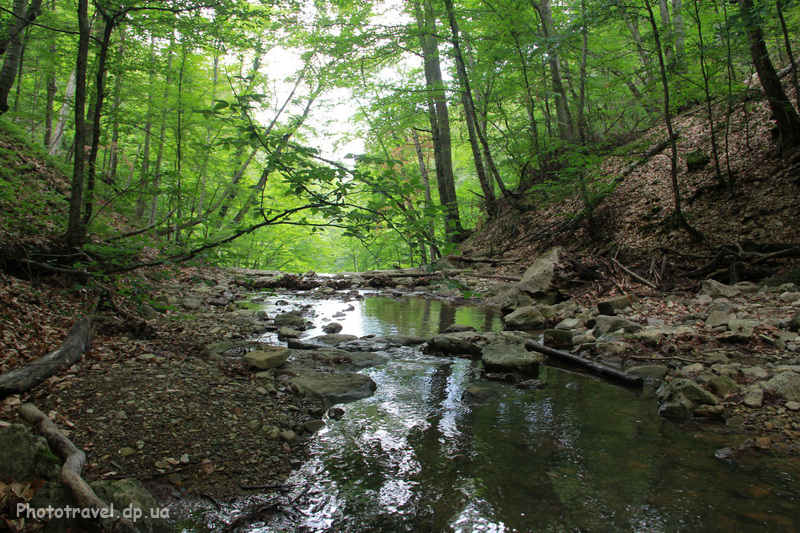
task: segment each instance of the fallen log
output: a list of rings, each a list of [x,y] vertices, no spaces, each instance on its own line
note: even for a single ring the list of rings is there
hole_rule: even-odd
[[[525,343],[526,349],[538,352],[557,360],[567,362],[587,369],[596,374],[613,380],[630,387],[639,388],[643,387],[643,378],[631,375],[622,371],[582,357],[571,353],[551,348],[534,341],[530,340]]]
[[[80,450],[66,437],[62,434],[51,420],[32,404],[26,403],[19,407],[19,414],[45,437],[51,449],[64,460],[60,476],[62,484],[69,490],[78,505],[82,508],[97,509],[97,521],[102,531],[108,533],[138,533],[136,526],[129,520],[123,517],[97,496],[81,475],[86,459],[84,452]]]
[[[48,354],[33,361],[23,367],[12,370],[0,375],[0,397],[21,393],[31,389],[49,377],[54,375],[64,368],[75,364],[89,347],[94,333],[94,320],[92,316],[82,318],[76,323],[61,346]]]

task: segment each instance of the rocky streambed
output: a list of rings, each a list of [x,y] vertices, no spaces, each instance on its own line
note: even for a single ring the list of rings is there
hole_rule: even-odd
[[[303,301],[288,302],[278,294],[256,292],[260,288],[280,287],[280,273],[216,272],[213,281],[197,277],[160,284],[144,313],[154,321],[171,321],[174,334],[189,338],[182,353],[174,343],[115,336],[103,337],[94,354],[80,366],[32,397],[89,457],[86,476],[109,482],[119,479],[143,481],[163,507],[191,496],[217,504],[223,499],[261,493],[284,485],[288,476],[305,458],[305,440],[344,413],[336,405],[372,395],[376,383],[360,371],[419,347],[430,355],[461,356],[480,360],[484,378],[511,382],[524,389],[547,386],[536,379],[545,357],[529,349],[532,340],[641,377],[658,392],[653,408],[669,419],[707,421],[708,430],[742,434],[737,444],[718,451],[720,459],[733,460],[753,451],[795,455],[800,453],[800,288],[790,283],[774,286],[745,283],[729,286],[707,280],[697,293],[645,295],[629,294],[590,303],[576,303],[558,281],[558,253],[536,262],[515,283],[500,283],[470,271],[448,273],[447,283],[432,285],[421,270],[332,276],[295,276],[291,282],[307,284],[292,293]],[[454,323],[448,329],[419,335],[341,333],[341,326],[376,285],[386,296],[466,301],[462,295],[483,294],[479,301],[496,307],[503,320],[491,328]],[[461,401],[471,404],[492,400],[492,393],[479,386],[466,392]],[[124,350],[126,357],[113,356],[114,350]],[[20,472],[17,479],[40,474]]]

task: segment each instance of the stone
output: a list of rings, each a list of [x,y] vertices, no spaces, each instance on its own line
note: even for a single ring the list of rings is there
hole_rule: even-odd
[[[704,365],[701,363],[694,363],[685,366],[680,369],[681,374],[688,377],[694,375],[701,373],[704,369]]]
[[[793,315],[793,316],[790,320],[787,328],[791,331],[800,333],[800,311],[799,311]]]
[[[328,334],[334,334],[338,333],[342,331],[343,327],[340,323],[336,322],[330,322],[322,327],[322,331]]]
[[[656,346],[664,339],[666,335],[664,331],[660,328],[653,328],[651,329],[646,329],[635,334],[635,339],[644,344],[650,346]]]
[[[769,372],[765,369],[761,367],[755,366],[745,367],[740,370],[744,378],[751,381],[764,380],[769,378]]]
[[[713,393],[719,397],[724,398],[729,394],[737,392],[740,388],[738,384],[729,376],[715,376],[708,380],[708,387]]]
[[[630,295],[623,295],[601,301],[597,305],[598,310],[601,315],[614,315],[616,310],[622,310],[628,307],[630,307],[639,302],[638,296],[632,294]]]
[[[312,434],[316,433],[326,427],[324,420],[317,419],[315,420],[311,420],[304,423],[303,426],[305,431]]]
[[[290,378],[290,381],[298,390],[302,394],[326,400],[333,404],[340,403],[345,403],[372,396],[377,388],[376,383],[369,377],[361,374],[348,372],[317,372],[311,371]]]
[[[778,297],[780,301],[788,303],[792,303],[800,300],[800,292],[791,292],[787,291],[782,293]]]
[[[295,329],[305,329],[306,325],[306,319],[294,312],[285,312],[275,316],[273,321],[276,327],[285,326]]]
[[[481,357],[485,372],[505,372],[520,373],[526,375],[537,376],[540,363],[544,360],[542,355],[537,353],[528,351],[521,345],[508,343],[500,341],[488,344],[482,348]]]
[[[525,292],[545,291],[550,290],[556,267],[558,266],[561,249],[558,247],[554,247],[541,257],[536,260],[523,274],[521,282],[526,284]]]
[[[708,418],[712,418],[721,417],[724,413],[725,410],[723,405],[701,405],[696,408],[693,413],[695,417]]]
[[[347,342],[358,340],[358,336],[336,333],[338,334],[327,334],[318,336],[308,339],[288,339],[287,344],[289,348],[307,350],[311,349],[336,347],[340,344],[349,343]]]
[[[571,330],[555,329],[548,329],[543,332],[543,336],[544,344],[548,346],[567,348],[571,348],[573,345],[573,338]]]
[[[701,292],[713,298],[718,298],[722,297],[727,298],[732,298],[739,294],[739,290],[734,287],[729,286],[712,279],[704,280],[701,286]]]
[[[786,409],[790,411],[800,411],[800,402],[796,401],[790,401],[785,404]]]
[[[774,392],[775,395],[784,400],[797,402],[800,401],[800,374],[788,371],[778,374],[763,384],[764,387]]]
[[[693,416],[695,409],[701,405],[719,405],[719,400],[712,393],[706,390],[694,381],[688,379],[680,378],[674,380],[667,384],[661,386],[656,393],[660,403],[659,414],[669,418],[687,418]]]
[[[626,370],[626,373],[639,377],[641,377],[646,380],[663,380],[669,372],[669,368],[665,365],[645,365],[641,366],[637,366],[631,367]]]
[[[285,326],[280,327],[277,334],[279,339],[283,340],[288,339],[292,339],[299,338],[302,334],[301,332],[292,328]]]
[[[517,388],[525,390],[542,390],[548,388],[548,384],[540,380],[534,379],[529,379],[517,383],[516,386]]]
[[[243,356],[244,363],[250,368],[261,370],[267,370],[280,367],[284,364],[292,353],[290,349],[276,346],[263,346],[258,350],[249,352]]]
[[[467,325],[459,324],[452,324],[444,330],[444,333],[471,332],[477,331],[475,327]]]
[[[502,312],[508,313],[521,308],[534,305],[537,302],[528,294],[516,287],[513,287],[495,298]]]
[[[279,436],[281,440],[282,440],[288,444],[291,444],[299,440],[299,437],[293,430],[289,429],[288,430],[282,431]]]
[[[686,155],[686,163],[688,172],[695,172],[699,171],[703,169],[707,166],[711,159],[710,155],[700,152],[692,152]]]
[[[527,331],[543,329],[546,325],[546,319],[536,306],[527,306],[519,309],[503,317],[502,320],[506,329],[513,330],[520,330]]]
[[[634,333],[642,330],[642,326],[624,318],[615,316],[599,315],[594,320],[594,328],[592,334],[597,338],[610,332],[621,330],[627,333]]]
[[[101,499],[113,505],[115,509],[121,510],[128,509],[137,509],[141,510],[141,516],[135,524],[141,533],[157,533],[173,531],[166,518],[156,518],[160,516],[158,504],[150,493],[139,480],[132,478],[117,480],[103,480],[91,482],[90,486]],[[178,478],[176,482],[182,482]]]
[[[705,321],[705,327],[712,328],[720,326],[727,326],[729,322],[736,319],[736,315],[725,311],[717,310],[711,312]]]
[[[555,329],[568,330],[572,331],[582,329],[583,327],[583,322],[578,318],[565,318],[555,326]]]
[[[759,387],[752,387],[745,392],[744,397],[742,403],[746,406],[752,408],[760,408],[763,403],[764,395],[763,390]]]
[[[462,399],[466,405],[474,405],[488,402],[497,398],[498,396],[497,392],[493,389],[486,387],[472,386],[467,388],[463,394]]]
[[[443,335],[434,337],[430,339],[424,349],[424,353],[433,354],[439,353],[443,354],[477,356],[481,355],[481,347],[476,343],[471,340],[459,338],[452,336],[445,336]]]

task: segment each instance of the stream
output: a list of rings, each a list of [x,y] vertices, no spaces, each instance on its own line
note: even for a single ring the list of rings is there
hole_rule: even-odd
[[[750,458],[730,464],[714,457],[716,449],[741,442],[742,436],[723,434],[723,426],[686,424],[680,426],[659,417],[652,391],[633,392],[573,371],[543,365],[539,378],[549,385],[545,390],[520,390],[509,384],[481,379],[479,360],[423,355],[418,348],[391,352],[388,363],[364,370],[379,386],[373,397],[344,405],[345,415],[309,439],[310,458],[287,483],[295,486],[287,496],[299,513],[291,518],[276,512],[268,523],[252,524],[247,531],[426,532],[632,531],[651,532],[700,531],[800,531],[800,471],[797,460],[763,457]],[[437,300],[375,296],[345,304],[338,300],[294,300],[290,305],[312,304],[318,327],[350,303],[355,308],[336,319],[344,328],[342,333],[357,335],[386,334],[434,335],[453,323],[471,325],[482,331],[501,329],[500,316],[491,308],[459,307]],[[485,403],[469,406],[461,399],[466,389],[476,384],[493,389],[497,397]],[[276,307],[264,305],[271,315]]]

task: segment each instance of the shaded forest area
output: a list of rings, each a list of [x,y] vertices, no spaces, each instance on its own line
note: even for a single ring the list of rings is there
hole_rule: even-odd
[[[379,4],[341,1],[308,3],[223,0],[212,2],[57,2],[17,0],[2,10],[0,109],[17,139],[38,146],[48,157],[31,162],[12,144],[2,178],[6,243],[3,261],[10,268],[107,276],[144,266],[200,259],[213,264],[296,271],[362,269],[435,263],[472,235],[463,252],[525,257],[534,242],[604,243],[650,255],[655,249],[715,257],[723,244],[732,246],[718,262],[734,263],[746,253],[796,255],[791,228],[796,220],[794,155],[800,140],[794,55],[798,10],[795,2],[619,2],[425,1]],[[29,169],[42,169],[50,185],[40,192],[17,179]],[[356,140],[361,153],[342,156],[337,147]]]

